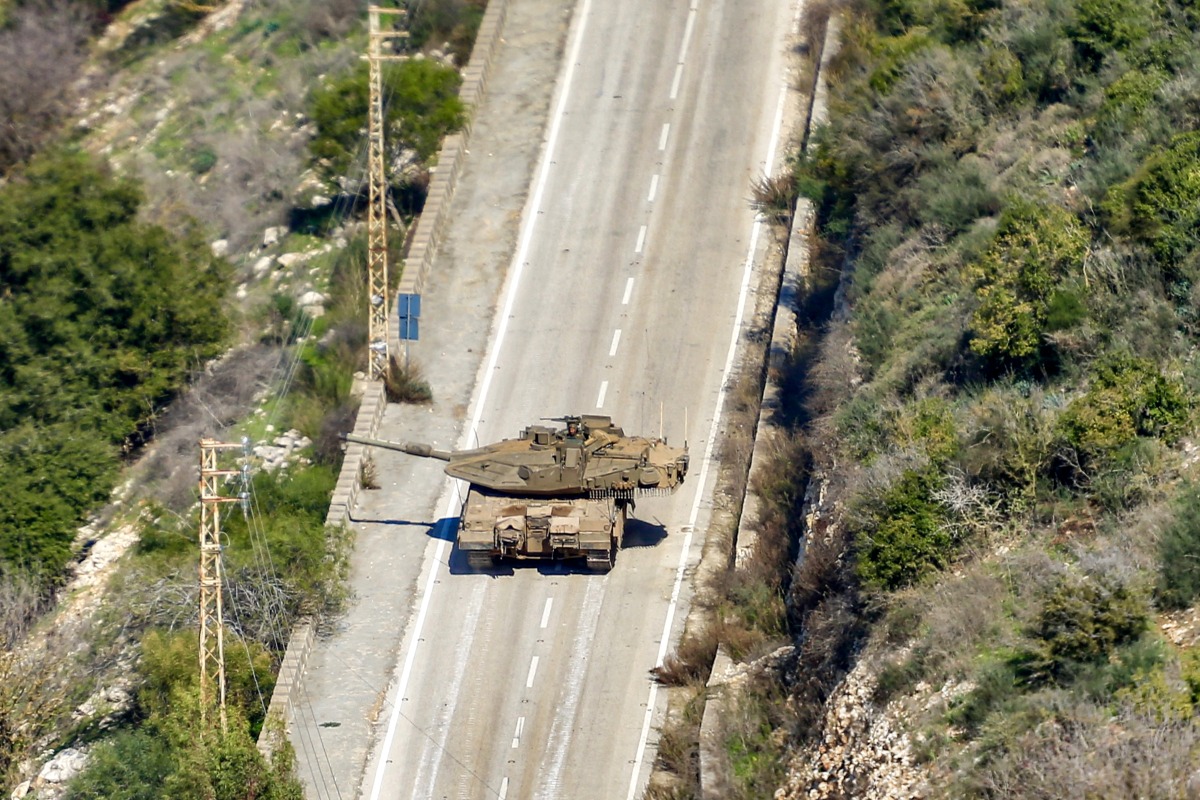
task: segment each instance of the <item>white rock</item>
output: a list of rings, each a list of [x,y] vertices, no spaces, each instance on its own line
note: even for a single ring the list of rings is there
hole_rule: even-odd
[[[247,285],[244,283],[238,285],[235,294],[237,299],[241,300],[245,299],[248,293]]]
[[[59,753],[42,767],[38,775],[39,779],[48,783],[65,783],[80,773],[86,765],[87,759],[87,754],[74,748],[67,748]]]
[[[268,247],[277,244],[282,236],[286,233],[286,228],[279,226],[267,228],[264,232],[263,243],[263,247]]]
[[[270,256],[263,256],[256,261],[252,269],[253,273],[255,277],[262,277],[271,267],[274,261],[274,257]]]
[[[298,304],[304,306],[323,305],[327,298],[319,292],[315,291],[309,291],[298,297]]]
[[[310,257],[307,253],[287,253],[279,256],[278,261],[282,267],[289,268],[297,264],[302,263]]]
[[[322,317],[326,312],[324,305],[315,304],[311,305],[301,306],[302,311],[308,316],[314,319]]]
[[[332,201],[330,197],[318,194],[312,197],[310,202],[312,208],[320,208],[329,205]]]
[[[11,800],[21,800],[30,794],[31,786],[31,781],[27,780],[16,786],[10,796]]]
[[[253,448],[253,455],[263,460],[268,468],[276,462],[282,461],[287,456],[287,448],[279,447],[268,445],[259,445]]]
[[[225,239],[220,239],[211,243],[211,250],[213,255],[217,257],[223,257],[227,255],[229,250],[229,242]]]

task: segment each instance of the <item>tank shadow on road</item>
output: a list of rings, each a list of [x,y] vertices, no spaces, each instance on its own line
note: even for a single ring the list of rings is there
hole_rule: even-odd
[[[358,516],[352,516],[349,521],[357,523],[403,527],[408,527],[422,530],[428,537],[452,541],[455,537],[457,518],[446,518],[433,523],[424,520],[382,519]]]
[[[656,519],[652,521],[630,517],[626,522],[622,549],[627,549],[643,547],[654,547],[666,538],[668,529]]]

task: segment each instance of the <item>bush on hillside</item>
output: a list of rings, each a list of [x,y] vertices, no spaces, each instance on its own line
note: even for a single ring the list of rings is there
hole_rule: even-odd
[[[382,77],[384,106],[386,161],[392,164],[406,148],[415,151],[419,159],[426,162],[435,155],[443,137],[461,127],[465,117],[465,109],[457,93],[461,79],[456,71],[429,60],[413,60],[384,66]],[[310,145],[311,154],[327,163],[326,172],[335,177],[348,173],[363,145],[369,111],[368,67],[364,63],[352,71],[313,91],[309,99],[310,115],[317,127],[317,133]]]
[[[444,42],[449,44],[450,53],[454,55],[456,65],[462,67],[466,65],[485,10],[487,0],[425,0],[415,3],[409,1],[411,44],[419,48],[429,45],[439,48]]]
[[[894,590],[914,582],[933,570],[940,569],[948,564],[956,544],[943,519],[943,510],[934,499],[934,494],[941,484],[940,477],[933,469],[907,470],[896,484],[883,495],[881,511],[873,528],[861,530],[856,538],[856,567],[859,578],[867,585],[879,589]]]
[[[1112,575],[1074,575],[1066,574],[1047,593],[1029,631],[1036,648],[1016,660],[1019,673],[1026,684],[1035,685],[1047,680],[1060,680],[1071,676],[1081,664],[1103,663],[1121,646],[1134,642],[1146,631],[1150,608],[1142,594]]]
[[[1173,519],[1162,532],[1159,541],[1159,560],[1156,593],[1159,602],[1167,608],[1178,609],[1190,606],[1200,595],[1200,488],[1195,484],[1189,484],[1184,487],[1175,503]]]
[[[1186,280],[1189,284],[1196,281],[1200,276],[1184,268],[1188,258],[1197,248],[1200,228],[1200,179],[1195,166],[1200,158],[1200,132],[1180,134],[1165,148],[1152,154],[1133,177],[1112,189],[1103,206],[1115,231],[1127,233],[1150,245],[1170,280]]]
[[[1137,437],[1157,437],[1169,442],[1174,441],[1188,429],[1192,399],[1180,380],[1165,376],[1148,360],[1124,354],[1114,354],[1104,359],[1095,367],[1093,382],[1087,393],[1070,403],[1060,419],[1060,427],[1067,442],[1088,458],[1094,459],[1113,452],[1129,444]]]
[[[0,561],[52,575],[62,568],[79,519],[110,492],[121,448],[132,449],[152,432],[156,414],[202,362],[220,353],[229,326],[221,306],[229,271],[194,230],[180,237],[138,220],[142,196],[134,182],[114,178],[105,167],[82,155],[60,152],[39,157],[0,191],[0,480],[8,495],[0,510]]]
[[[971,319],[972,334],[969,348],[996,368],[1034,365],[1041,350],[1054,290],[1063,279],[1080,272],[1089,240],[1088,232],[1073,216],[1060,207],[1017,200],[1012,201],[1002,216],[994,243],[974,267],[978,305]]]

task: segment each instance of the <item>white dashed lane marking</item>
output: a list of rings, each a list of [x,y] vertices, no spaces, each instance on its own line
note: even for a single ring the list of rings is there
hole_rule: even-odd
[[[647,230],[647,226],[642,225],[639,230],[637,241],[634,252],[640,254],[642,251],[644,246]]]
[[[527,688],[532,688],[538,666],[539,660],[539,656],[533,656],[528,673],[526,685]]]
[[[670,127],[670,123],[664,123],[661,131],[658,148],[659,152],[665,150],[668,140]]]
[[[651,180],[650,187],[647,199],[647,202],[653,202],[656,196],[659,180],[659,175],[655,174]]]
[[[523,716],[518,718],[511,744],[512,749],[519,748],[520,740],[522,734],[525,721],[525,717]]]
[[[622,301],[622,305],[626,305],[629,303],[634,283],[634,278],[630,277],[627,281]]]
[[[621,330],[616,328],[609,351],[609,356],[615,356],[621,336]]]
[[[547,598],[541,620],[540,628],[545,629],[547,626],[553,602],[553,598]]]
[[[608,386],[608,381],[603,381],[601,384],[596,405],[597,409],[603,408],[604,401]]]

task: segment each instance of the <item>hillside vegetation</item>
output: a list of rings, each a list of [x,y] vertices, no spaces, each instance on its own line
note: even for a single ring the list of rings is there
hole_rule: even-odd
[[[195,228],[183,237],[137,219],[143,200],[138,188],[81,155],[53,153],[36,158],[19,176],[0,189],[0,480],[6,491],[0,511],[0,575],[15,568],[55,580],[67,561],[76,527],[86,512],[109,496],[117,476],[122,448],[130,450],[159,410],[199,363],[220,353],[230,330],[221,302],[228,288],[228,265],[213,256]]]
[[[829,493],[789,587],[789,615],[798,658],[788,683],[788,712],[773,720],[801,752],[822,736],[822,704],[848,668],[869,663],[878,681],[874,701],[908,731],[927,796],[962,798],[1185,797],[1200,754],[1200,652],[1194,610],[1200,591],[1200,540],[1195,437],[1200,374],[1200,7],[1188,0],[1054,0],[1033,4],[1010,0],[855,0],[840,7],[842,39],[830,73],[830,121],[796,165],[797,185],[819,208],[818,270],[841,271],[846,306],[827,327],[792,399],[803,402],[810,452]]]

